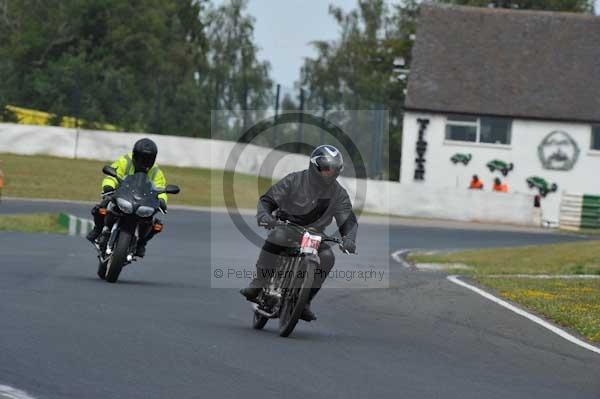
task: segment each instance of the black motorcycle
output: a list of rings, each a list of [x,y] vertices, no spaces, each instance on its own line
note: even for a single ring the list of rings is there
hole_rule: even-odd
[[[310,298],[310,293],[313,286],[319,263],[318,256],[318,250],[322,242],[328,241],[338,244],[343,252],[347,254],[350,253],[342,247],[342,239],[316,232],[309,228],[286,221],[278,221],[277,226],[291,229],[296,231],[300,237],[298,245],[287,248],[285,253],[279,256],[275,270],[269,278],[268,284],[252,302],[254,311],[253,324],[253,329],[262,329],[270,319],[279,318],[279,336],[288,337],[294,329],[304,309]]]
[[[110,200],[106,209],[107,217],[111,217],[114,221],[110,229],[110,235],[106,243],[96,243],[95,246],[98,251],[98,257],[99,261],[98,274],[100,278],[112,283],[117,281],[123,267],[136,259],[135,254],[140,234],[140,227],[151,225],[155,214],[159,212],[166,213],[160,206],[158,195],[163,193],[176,194],[181,190],[175,185],[167,185],[165,189],[156,190],[146,173],[140,172],[128,176],[124,179],[119,178],[115,169],[109,166],[104,166],[103,173],[117,179],[119,186],[115,191],[105,194]]]

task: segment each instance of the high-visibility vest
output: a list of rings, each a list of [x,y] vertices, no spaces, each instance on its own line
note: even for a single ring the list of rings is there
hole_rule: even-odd
[[[494,184],[493,189],[494,191],[501,192],[508,192],[508,187],[506,184],[502,184],[498,185]]]
[[[472,180],[469,187],[471,189],[481,189],[483,188],[483,184],[481,180],[475,181]]]

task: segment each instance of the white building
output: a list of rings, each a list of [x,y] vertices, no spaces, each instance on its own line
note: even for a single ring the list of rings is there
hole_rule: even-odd
[[[468,187],[472,175],[476,174],[484,181],[484,191],[491,191],[493,180],[497,177],[507,184],[511,193],[547,194],[541,200],[544,220],[558,222],[561,192],[600,194],[600,17],[563,13],[477,8],[426,4],[421,7],[408,84],[403,134],[401,183],[416,183],[438,187]],[[554,192],[544,193],[542,178]],[[499,169],[507,165],[506,177]]]

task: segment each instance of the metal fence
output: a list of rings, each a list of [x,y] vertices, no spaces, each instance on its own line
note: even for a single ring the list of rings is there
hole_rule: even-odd
[[[350,139],[353,144],[352,148],[341,148],[345,158],[351,159],[355,155],[347,152],[360,152],[360,156],[364,163],[367,178],[385,180],[390,178],[389,156],[390,152],[389,113],[381,104],[365,102],[355,103],[361,108],[345,109],[339,106],[333,107],[319,102],[307,91],[301,88],[292,88],[276,85],[270,106],[261,110],[242,110],[238,109],[213,111],[211,117],[211,138],[222,140],[237,141],[248,131],[257,126],[267,122],[274,126],[267,133],[253,138],[252,143],[265,147],[280,149],[289,152],[308,155],[313,147],[323,144],[339,145],[330,135],[326,125],[333,124],[343,132],[344,136]],[[323,122],[323,126],[314,123],[315,117]],[[300,116],[294,119],[290,117],[292,114]],[[353,176],[348,169],[348,176]],[[309,124],[309,119],[314,122]]]

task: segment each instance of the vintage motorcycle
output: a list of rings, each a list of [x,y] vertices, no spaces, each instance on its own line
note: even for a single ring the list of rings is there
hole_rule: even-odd
[[[314,283],[316,270],[319,264],[318,255],[318,250],[322,242],[328,241],[338,244],[343,252],[347,254],[350,253],[342,247],[342,239],[313,231],[309,228],[286,221],[279,220],[276,226],[295,230],[301,238],[298,246],[289,247],[286,253],[279,256],[275,270],[269,278],[267,286],[263,288],[261,292],[253,302],[253,329],[262,329],[270,319],[279,318],[279,336],[288,337],[294,329],[304,309],[310,298],[310,293]]]

